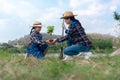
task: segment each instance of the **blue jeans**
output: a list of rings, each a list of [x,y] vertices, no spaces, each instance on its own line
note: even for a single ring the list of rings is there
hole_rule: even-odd
[[[70,40],[67,40],[67,45],[68,47],[64,49],[64,54],[67,55],[71,56],[79,54],[79,52],[86,52],[91,50],[91,47],[88,47],[84,45],[74,44],[73,46]]]
[[[43,54],[47,49],[49,47],[48,44],[46,44],[39,46],[37,44],[33,43],[30,44],[32,45],[29,45],[26,52],[30,55],[31,54],[35,57],[40,58],[38,59],[43,59],[44,58],[44,54]]]

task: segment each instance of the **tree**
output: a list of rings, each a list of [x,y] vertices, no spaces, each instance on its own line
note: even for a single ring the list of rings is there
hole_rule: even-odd
[[[120,22],[120,15],[116,12],[114,12],[114,18],[115,20]]]
[[[120,38],[120,14],[119,14],[116,12],[114,12],[114,18],[117,22],[118,20],[118,23],[115,28],[115,31],[118,35]]]
[[[115,28],[115,32],[117,33],[118,37],[118,42],[119,46],[117,47],[120,47],[120,14],[116,12],[114,12],[114,18],[117,22],[118,20],[118,23]]]

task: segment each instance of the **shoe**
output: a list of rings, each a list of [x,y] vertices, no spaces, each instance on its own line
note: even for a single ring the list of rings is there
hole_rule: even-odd
[[[66,55],[66,57],[62,60],[64,61],[68,60],[72,60],[73,58],[73,56],[70,56]]]
[[[84,52],[84,56],[85,54],[84,59],[88,59],[92,56],[92,52]]]
[[[84,52],[80,52],[77,56],[81,56],[80,55],[84,54]]]

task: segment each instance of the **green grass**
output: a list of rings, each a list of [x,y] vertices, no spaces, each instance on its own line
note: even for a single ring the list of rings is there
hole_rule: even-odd
[[[116,50],[114,49],[110,48],[112,49],[97,49],[99,50],[92,49],[92,52],[96,54],[101,53],[106,54],[110,54]]]
[[[60,60],[57,58],[51,57],[47,57],[43,60],[39,60],[35,58],[31,57],[26,60],[24,60],[24,57],[18,56],[11,56],[6,52],[3,51],[2,53],[0,50],[0,80],[120,80],[120,56],[108,57],[110,56],[104,57],[91,58],[91,59],[89,62],[84,60],[80,57],[76,57],[74,60],[67,62]]]

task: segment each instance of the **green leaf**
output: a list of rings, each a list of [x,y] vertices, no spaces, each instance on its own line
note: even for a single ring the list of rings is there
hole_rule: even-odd
[[[118,21],[120,20],[120,15],[116,12],[114,12],[114,19]]]
[[[47,32],[48,34],[52,34],[54,30],[54,26],[48,26],[47,28]]]

